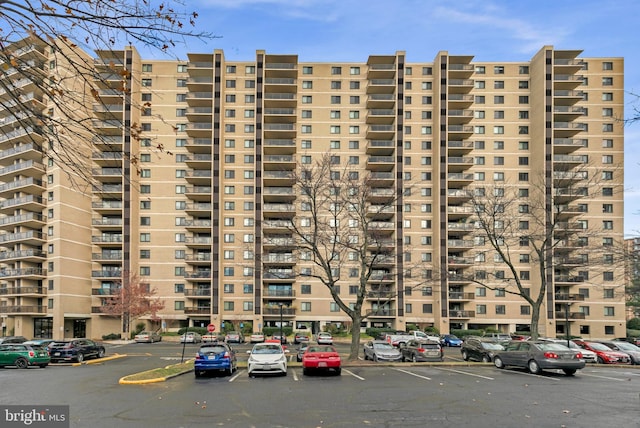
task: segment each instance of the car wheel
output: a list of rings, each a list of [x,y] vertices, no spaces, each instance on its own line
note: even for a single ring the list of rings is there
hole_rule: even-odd
[[[303,375],[309,375],[310,373],[308,368],[303,368]]]
[[[415,363],[417,362],[417,358],[416,355],[413,355],[412,358],[412,362]]]
[[[15,366],[19,369],[26,369],[28,366],[28,361],[24,358],[18,358],[14,363]]]
[[[468,361],[469,360],[469,356],[467,352],[468,351],[462,351],[462,358],[464,361]]]
[[[534,360],[530,360],[528,364],[528,368],[531,373],[534,374],[539,374],[541,371],[540,367],[536,361]]]
[[[84,355],[82,353],[78,352],[76,356],[76,360],[78,363],[83,362],[84,358]]]
[[[563,369],[563,373],[564,372],[566,376],[572,376],[576,373],[576,369]]]
[[[496,368],[500,369],[504,369],[505,367],[505,366],[501,358],[499,357],[495,357],[494,360],[494,364]]]
[[[227,375],[230,376],[233,374],[233,365],[230,365],[230,366],[226,372]]]
[[[105,354],[105,350],[103,349],[99,349],[97,356],[97,358],[103,358]]]
[[[198,371],[199,370],[194,370],[195,379],[196,378],[200,378],[202,376],[202,372]]]
[[[597,358],[597,363],[599,364],[603,364],[605,363],[603,358],[599,356]]]
[[[489,356],[485,354],[484,356],[483,354],[482,361],[483,363],[487,363],[491,362],[491,360]]]
[[[373,360],[374,362],[378,362],[378,358],[376,354],[373,355]]]
[[[39,367],[41,368],[45,368],[49,365],[47,364],[40,364]]]
[[[335,372],[336,375],[339,376],[341,375],[341,368],[337,368]]]
[[[364,360],[367,361],[368,359],[368,357],[365,351],[364,356]]]

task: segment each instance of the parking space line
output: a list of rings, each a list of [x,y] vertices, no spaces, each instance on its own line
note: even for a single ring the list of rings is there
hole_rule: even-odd
[[[458,370],[442,368],[438,368],[439,370],[452,372],[467,375],[481,378],[489,380],[495,380],[495,378],[490,377],[476,374],[468,372]]]
[[[241,372],[240,370],[236,370],[236,374],[233,376],[229,378],[228,382],[232,382],[240,376]]]
[[[509,370],[503,370],[504,373],[512,373],[514,374],[527,376],[556,381],[560,381],[560,379],[550,377],[526,372],[522,372]]]
[[[362,381],[365,381],[365,378],[361,377],[350,371],[346,369],[342,369],[342,371]]]
[[[613,378],[614,377],[603,376],[591,374],[581,373],[582,377],[583,376],[598,378],[610,380],[619,381],[623,382],[628,380],[627,379]]]
[[[394,370],[420,378],[427,380],[432,380],[431,378],[414,373],[406,370],[402,369],[395,368]]]
[[[299,379],[295,370],[291,370],[292,372],[294,381],[299,381]]]

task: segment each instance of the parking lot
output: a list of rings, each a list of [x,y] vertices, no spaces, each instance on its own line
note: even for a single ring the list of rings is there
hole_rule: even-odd
[[[163,343],[109,347],[108,355],[115,352],[126,353],[129,357],[88,365],[56,365],[43,369],[18,370],[9,368],[0,370],[0,382],[11,387],[0,389],[0,403],[69,404],[71,412],[71,427],[193,427],[209,425],[241,427],[343,427],[362,426],[407,427],[431,425],[450,427],[464,425],[478,427],[514,426],[527,427],[578,427],[605,426],[636,427],[640,418],[640,371],[631,366],[614,368],[602,365],[590,365],[571,378],[553,371],[532,375],[523,370],[499,370],[488,364],[455,363],[452,358],[459,358],[459,349],[447,350],[451,365],[433,365],[429,363],[384,365],[369,362],[345,367],[341,376],[303,376],[301,367],[289,367],[287,376],[250,378],[242,368],[231,376],[214,376],[197,379],[190,373],[161,383],[138,386],[118,386],[119,377],[144,369],[170,364],[181,358],[182,345]],[[194,355],[197,345],[186,345],[188,358]],[[237,347],[240,355],[248,345]]]

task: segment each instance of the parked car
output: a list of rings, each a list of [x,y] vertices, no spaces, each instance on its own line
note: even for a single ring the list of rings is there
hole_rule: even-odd
[[[294,336],[294,344],[309,342],[310,338],[309,339],[309,334],[305,332],[297,332]]]
[[[201,335],[201,339],[203,343],[211,343],[220,342],[224,341],[224,336],[221,337],[221,336],[215,333],[209,333],[207,334]]]
[[[7,336],[5,337],[0,337],[0,344],[15,343],[22,343],[28,340],[25,337],[21,336]]]
[[[539,338],[538,340],[548,341],[561,344],[567,346],[575,352],[579,352],[582,354],[582,358],[588,363],[597,363],[597,354],[594,352],[583,348],[577,345],[573,340],[569,340],[567,344],[567,339],[547,338]]]
[[[162,336],[157,332],[151,331],[143,331],[134,336],[134,339],[136,343],[150,343],[159,342],[162,340]]]
[[[496,352],[504,350],[504,346],[501,344],[493,340],[474,336],[467,336],[461,346],[461,353],[463,360],[467,361],[470,360],[479,361],[487,363],[493,361],[493,358]]]
[[[240,344],[245,342],[244,335],[239,331],[231,331],[226,334],[225,338],[225,342],[230,343],[236,343]]]
[[[622,352],[628,354],[631,360],[631,363],[635,365],[640,364],[640,347],[630,343],[623,341],[597,341],[603,344],[615,351]]]
[[[441,343],[443,346],[452,347],[459,347],[462,345],[463,341],[456,336],[451,334],[444,334],[441,339]]]
[[[297,362],[301,362],[302,361],[302,357],[304,353],[309,346],[309,343],[303,343],[299,345],[298,351],[296,357]]]
[[[308,375],[313,371],[324,371],[328,372],[331,371],[337,375],[341,375],[341,359],[335,347],[331,345],[312,345],[307,348],[302,357],[303,374]]]
[[[483,337],[489,339],[491,339],[498,342],[508,342],[512,341],[511,335],[510,334],[502,333],[486,333]]]
[[[395,347],[399,347],[405,344],[411,340],[417,339],[424,340],[428,340],[428,336],[424,332],[414,331],[413,333],[399,332],[393,333],[389,333],[385,335],[385,341]],[[439,338],[435,338],[434,341],[439,341]]]
[[[444,357],[443,349],[439,342],[413,339],[404,344],[399,347],[401,354],[402,361],[410,361],[414,362],[427,361],[443,361]]]
[[[628,354],[613,350],[605,345],[597,342],[592,341],[574,340],[575,343],[582,348],[596,353],[597,357],[597,362],[601,364],[631,364],[631,359]]]
[[[183,334],[182,334],[180,339],[180,343],[198,343],[202,342],[202,337],[199,333],[193,332],[187,332]]]
[[[331,334],[327,332],[318,332],[316,336],[316,340],[317,344],[333,345],[333,338]]]
[[[105,354],[105,350],[104,346],[89,339],[72,339],[74,340],[62,341],[56,341],[49,346],[49,352],[53,363],[61,361],[72,361],[81,362],[88,358],[102,358]]]
[[[562,344],[545,341],[512,341],[506,345],[504,350],[496,352],[494,359],[494,366],[500,369],[510,366],[527,368],[532,374],[538,374],[547,369],[560,369],[568,376],[574,375],[577,370],[584,368],[585,362],[582,357],[581,353],[577,353]]]
[[[385,341],[376,340],[366,342],[363,347],[364,355],[364,360],[371,360],[375,362],[382,361],[387,361],[396,362],[402,360],[402,355],[400,351]]]
[[[247,352],[249,356],[247,364],[248,375],[252,377],[258,374],[280,374],[286,377],[287,371],[287,360],[286,355],[289,351],[284,349],[280,343],[266,343],[255,344],[251,350]]]
[[[622,341],[626,342],[631,343],[637,346],[640,346],[640,337],[623,337],[619,338],[615,338],[614,340],[618,341]]]
[[[237,360],[235,351],[227,344],[222,342],[211,343],[203,344],[198,351],[194,363],[194,373],[196,378],[200,377],[208,372],[216,371],[231,375],[237,368]]]
[[[34,345],[26,345],[23,343],[9,343],[7,344],[0,344],[0,367],[9,366],[15,366],[20,369],[24,369],[30,366],[36,366],[44,368],[50,363],[50,357],[48,351],[42,347]]]
[[[265,337],[263,333],[253,333],[250,337],[250,343],[261,343],[265,341]]]
[[[47,350],[50,344],[56,341],[52,339],[34,339],[23,342],[21,343],[27,345],[39,346],[44,348]]]
[[[279,332],[273,334],[271,339],[277,341],[278,341],[283,345],[284,345],[288,344],[288,340],[286,335],[283,333],[281,336]]]

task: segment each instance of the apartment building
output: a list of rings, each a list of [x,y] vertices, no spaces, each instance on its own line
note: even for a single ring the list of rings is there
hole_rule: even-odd
[[[623,58],[582,58],[580,50],[558,50],[546,45],[528,62],[477,63],[472,56],[441,52],[430,62],[407,62],[405,52],[369,56],[364,63],[305,63],[294,54],[271,54],[259,50],[250,61],[227,61],[222,51],[189,54],[185,61],[145,60],[131,47],[95,54],[97,97],[90,109],[93,130],[90,162],[93,182],[90,191],[76,192],[58,164],[42,165],[42,156],[22,135],[29,130],[8,127],[12,112],[2,108],[0,144],[0,232],[0,312],[4,332],[40,337],[99,336],[122,331],[120,320],[103,312],[104,300],[113,294],[123,272],[135,272],[166,304],[156,318],[141,317],[152,328],[176,329],[182,326],[252,327],[254,331],[283,322],[298,329],[302,324],[316,332],[327,324],[350,323],[322,282],[298,275],[308,264],[294,248],[285,224],[305,217],[304,200],[295,190],[291,172],[328,154],[336,164],[358,169],[373,182],[377,204],[399,193],[402,201],[375,225],[388,237],[387,257],[363,306],[368,316],[362,326],[436,326],[442,333],[457,328],[496,328],[504,332],[527,331],[530,320],[530,305],[499,282],[505,267],[480,235],[471,198],[482,189],[506,187],[517,191],[523,206],[542,200],[548,216],[564,225],[556,234],[539,328],[541,335],[575,334],[585,337],[617,337],[625,334],[624,282],[606,247],[623,240],[623,126],[615,119],[623,116]],[[519,278],[535,293],[542,285],[533,260],[522,255],[517,264]],[[408,273],[408,265],[447,266],[435,282]],[[471,280],[479,265],[496,276],[490,289]],[[592,256],[585,268],[586,229],[591,243],[602,242],[601,258]],[[346,302],[351,301],[356,283],[345,275],[338,292]],[[50,64],[47,50],[35,48],[35,64]],[[521,208],[522,225],[528,225],[528,209]],[[36,94],[44,109],[50,108],[42,94]],[[59,73],[58,66],[49,66],[46,72]]]

